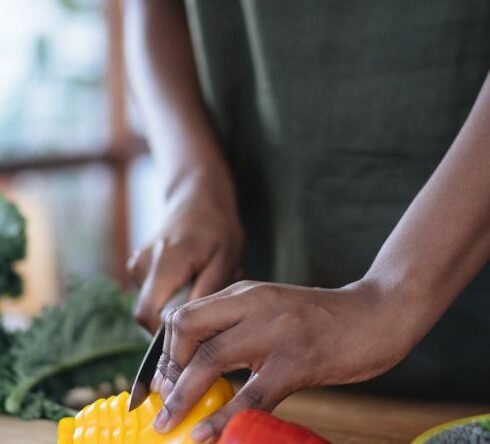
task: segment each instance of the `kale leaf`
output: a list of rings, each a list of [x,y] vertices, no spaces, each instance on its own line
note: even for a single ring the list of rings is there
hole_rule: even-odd
[[[98,278],[89,282],[78,281],[72,287],[68,298],[63,305],[45,308],[39,317],[34,319],[28,330],[9,333],[0,330],[0,411],[27,419],[40,418],[56,419],[75,413],[61,404],[63,398],[70,389],[81,386],[96,387],[104,382],[114,385],[115,378],[122,376],[131,380],[148,344],[146,336],[133,320],[131,309],[131,298],[122,292],[114,282],[104,278]]]
[[[20,213],[15,205],[9,202],[0,194],[0,298],[2,295],[19,296],[22,291],[22,282],[19,276],[13,269],[13,265],[17,260],[21,259],[25,256],[26,250],[25,220]]]

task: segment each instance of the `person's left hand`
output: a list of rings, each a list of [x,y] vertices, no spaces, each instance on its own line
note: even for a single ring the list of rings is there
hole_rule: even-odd
[[[343,288],[334,290],[253,282],[239,282],[211,296],[192,302],[173,311],[166,317],[166,332],[162,356],[151,387],[165,399],[165,406],[154,421],[154,429],[163,432],[173,429],[221,374],[241,368],[253,370],[250,379],[230,402],[220,410],[203,421],[193,431],[194,441],[203,442],[219,435],[229,419],[239,411],[249,408],[271,410],[288,395],[302,388],[350,383],[366,380],[385,372],[401,360],[415,343],[412,325],[400,318],[400,307],[395,307],[376,285],[360,281]],[[407,320],[416,319],[408,313]]]

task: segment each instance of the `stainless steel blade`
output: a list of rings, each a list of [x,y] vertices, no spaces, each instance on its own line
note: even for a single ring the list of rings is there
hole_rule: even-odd
[[[129,411],[131,411],[143,403],[150,393],[150,385],[154,375],[162,350],[164,341],[165,329],[164,322],[166,314],[175,308],[186,303],[189,299],[190,292],[192,287],[189,283],[180,290],[170,299],[162,310],[160,315],[162,320],[162,325],[155,335],[144,357],[137,374],[131,390],[129,406]]]

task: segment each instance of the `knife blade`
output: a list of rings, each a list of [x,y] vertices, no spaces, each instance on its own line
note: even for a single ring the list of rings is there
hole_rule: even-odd
[[[159,359],[161,355],[164,341],[165,329],[164,321],[166,314],[175,308],[186,303],[189,299],[191,288],[191,284],[187,284],[176,293],[172,297],[161,311],[160,316],[162,320],[162,324],[153,338],[149,346],[138,371],[131,390],[129,405],[128,411],[132,411],[144,402],[150,393],[150,385],[154,375]]]

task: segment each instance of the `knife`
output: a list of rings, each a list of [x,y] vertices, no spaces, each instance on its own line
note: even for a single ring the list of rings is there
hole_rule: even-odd
[[[162,320],[162,324],[153,338],[143,359],[132,387],[131,392],[128,411],[132,411],[143,403],[150,393],[150,385],[152,380],[160,357],[162,352],[164,340],[165,330],[164,320],[166,315],[172,310],[188,302],[190,294],[192,288],[191,284],[187,284],[174,294],[161,311],[160,316]]]

